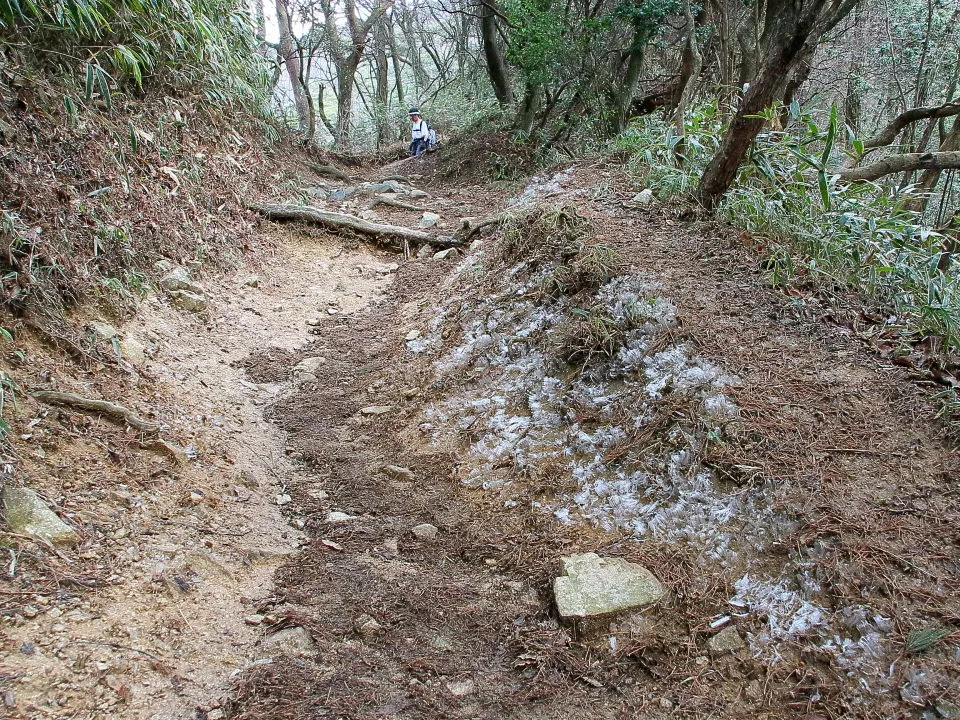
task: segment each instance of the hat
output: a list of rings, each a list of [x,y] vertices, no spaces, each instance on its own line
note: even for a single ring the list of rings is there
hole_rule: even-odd
[[[414,107],[409,110],[408,115],[408,116],[419,115],[420,115],[420,111],[419,108]]]

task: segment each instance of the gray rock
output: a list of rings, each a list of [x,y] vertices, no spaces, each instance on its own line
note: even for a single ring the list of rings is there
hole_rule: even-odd
[[[311,187],[307,189],[308,196],[317,199],[326,199],[330,196],[326,189],[319,187]]]
[[[310,375],[316,376],[322,366],[326,364],[326,359],[322,357],[310,357],[303,360],[293,367],[293,373],[295,376]]]
[[[167,273],[171,271],[175,266],[172,262],[166,259],[161,259],[156,261],[153,266],[156,272],[161,273]]]
[[[554,580],[554,592],[559,615],[564,618],[580,618],[602,616],[637,608],[657,602],[665,593],[663,586],[646,567],[617,558],[602,558],[594,553],[584,553],[561,558],[561,576]]]
[[[414,473],[408,468],[395,465],[387,465],[382,468],[383,473],[392,478],[403,481],[414,481]]]
[[[440,215],[432,212],[424,212],[419,223],[419,227],[424,229],[436,226],[440,219]]]
[[[188,271],[182,267],[175,267],[160,280],[160,284],[167,292],[178,291],[186,291],[200,295],[204,295],[204,290],[202,286],[192,279]]]
[[[14,533],[39,539],[54,544],[76,544],[80,539],[76,531],[59,518],[32,489],[6,486],[3,490],[3,501],[4,517],[10,529]]]
[[[129,335],[119,343],[120,353],[122,358],[134,365],[143,365],[147,359],[147,346],[139,340],[137,336],[133,335]]]
[[[205,296],[185,290],[175,290],[168,293],[176,306],[192,312],[204,312],[208,307],[208,301]]]
[[[357,519],[357,516],[350,515],[350,514],[338,511],[332,511],[327,515],[326,520],[327,523],[339,523]]]
[[[457,258],[457,248],[448,248],[438,252],[433,255],[434,259],[439,260],[444,260],[450,258]]]
[[[384,628],[373,617],[368,614],[361,614],[354,622],[354,630],[363,637],[368,638],[373,637],[383,632]]]
[[[260,277],[257,275],[251,275],[243,279],[242,286],[254,288],[259,287],[260,281]]]
[[[470,678],[465,679],[446,682],[446,686],[449,692],[456,697],[462,697],[474,694],[476,690],[474,681]]]
[[[293,655],[308,654],[316,652],[316,646],[309,632],[304,627],[297,626],[283,629],[266,637],[263,642],[267,647],[274,647],[284,653]]]
[[[419,249],[416,254],[417,259],[427,259],[431,257],[435,254],[436,250],[429,244],[423,244]]]
[[[90,323],[90,325],[96,335],[104,340],[111,340],[119,335],[117,329],[112,325],[108,323],[100,321],[95,321]]]
[[[418,539],[426,541],[432,541],[436,539],[438,532],[438,527],[428,523],[424,523],[413,527],[411,531]]]
[[[648,188],[632,197],[633,202],[646,206],[652,204],[654,200],[653,190]]]
[[[709,639],[708,644],[710,650],[716,653],[731,652],[744,648],[745,644],[738,631],[734,626],[728,626]]]
[[[360,413],[364,415],[379,415],[387,413],[393,410],[393,406],[387,405],[376,405],[372,406],[368,406],[360,409]]]

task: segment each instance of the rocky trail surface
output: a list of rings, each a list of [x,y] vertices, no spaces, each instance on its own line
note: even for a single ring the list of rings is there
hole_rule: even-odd
[[[921,386],[873,350],[868,329],[803,289],[777,293],[745,248],[710,225],[681,224],[604,165],[582,164],[511,189],[453,187],[419,177],[401,193],[375,183],[360,191],[321,181],[309,193],[326,211],[452,237],[465,217],[510,216],[477,232],[459,252],[408,246],[409,257],[328,229],[264,223],[276,252],[231,277],[171,290],[210,299],[208,319],[175,308],[185,296],[158,297],[118,334],[120,348],[146,348],[123,382],[60,373],[54,384],[82,394],[118,398],[157,422],[186,458],[143,447],[111,423],[36,408],[34,486],[81,535],[80,546],[44,555],[44,562],[10,574],[1,676],[11,718],[375,718],[958,717],[957,659],[950,628],[960,617],[956,598],[957,456]],[[402,162],[383,174],[427,170]]]

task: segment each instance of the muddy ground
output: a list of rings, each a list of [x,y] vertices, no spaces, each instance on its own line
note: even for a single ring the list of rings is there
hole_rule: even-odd
[[[771,290],[759,259],[720,228],[682,223],[663,207],[640,207],[617,168],[584,164],[555,181],[536,183],[536,203],[574,203],[595,241],[617,248],[626,272],[643,272],[677,311],[664,343],[681,343],[740,380],[726,391],[739,408],[737,429],[703,451],[715,488],[727,497],[756,493],[782,522],[730,564],[709,561],[697,543],[544,511],[570,483],[560,470],[519,473],[511,460],[489,469],[513,478],[512,495],[468,481],[476,466],[469,431],[442,442],[424,427],[425,413],[484,381],[483,374],[444,373],[441,362],[464,338],[466,324],[508,268],[493,262],[501,231],[490,229],[466,259],[415,258],[317,230],[264,224],[276,250],[226,279],[207,278],[216,300],[209,320],[199,320],[156,299],[123,332],[149,339],[150,357],[131,375],[58,365],[58,373],[30,380],[116,398],[169,424],[169,437],[196,455],[181,466],[105,421],[24,405],[23,424],[40,417],[25,444],[30,480],[85,538],[75,558],[23,547],[18,570],[4,581],[5,636],[0,659],[7,716],[31,718],[378,718],[952,717],[958,699],[956,646],[949,634],[921,652],[907,652],[912,632],[957,623],[955,449],[922,383],[878,352],[862,319],[802,288]],[[668,599],[640,614],[587,626],[559,623],[550,590],[560,556],[588,550],[644,563],[669,587]],[[758,603],[740,602],[736,584],[746,571],[792,582],[803,572],[817,581],[796,594],[830,620],[758,645],[773,623]],[[418,177],[447,232],[464,216],[487,216],[505,207],[524,187],[462,187]],[[711,649],[709,639],[731,625],[745,642],[732,652]],[[377,219],[415,227],[420,211],[376,208]],[[686,406],[661,403],[666,423],[694,423]],[[664,438],[640,433],[627,450],[643,454]],[[731,536],[751,524],[734,516],[723,528]],[[422,353],[410,342],[432,334],[437,344]]]

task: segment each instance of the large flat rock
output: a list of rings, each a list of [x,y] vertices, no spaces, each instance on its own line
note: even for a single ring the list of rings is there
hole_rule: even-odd
[[[665,593],[663,586],[650,571],[641,565],[618,558],[603,558],[594,553],[584,553],[561,558],[561,576],[554,580],[554,592],[558,611],[561,617],[569,619],[603,616],[638,608],[657,602]]]
[[[38,539],[54,544],[73,544],[79,541],[79,537],[75,531],[55,514],[35,492],[27,488],[11,487],[7,486],[3,490],[3,509],[6,522],[12,532]]]

